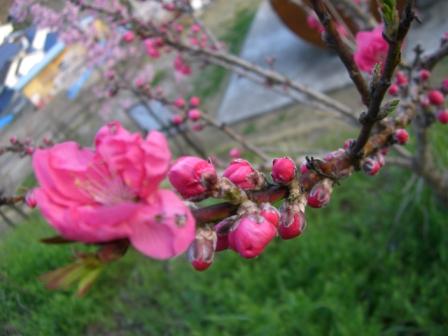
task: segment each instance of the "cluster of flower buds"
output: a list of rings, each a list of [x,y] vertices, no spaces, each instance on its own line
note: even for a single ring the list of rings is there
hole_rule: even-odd
[[[30,139],[20,140],[15,136],[12,136],[9,140],[9,145],[4,146],[0,147],[0,155],[9,152],[17,153],[22,157],[31,155],[34,153],[35,147]],[[54,143],[47,137],[45,137],[42,142],[43,143],[37,147],[44,148],[52,145]]]
[[[442,83],[440,87],[431,87],[430,84],[431,72],[426,69],[421,69],[418,74],[418,76],[416,79],[421,85],[421,89],[423,93],[420,97],[420,107],[429,113],[434,113],[435,119],[442,124],[448,124],[448,111],[446,107],[446,95],[448,95],[448,79],[445,79]]]
[[[300,235],[305,227],[305,208],[307,201],[306,195],[301,192],[296,179],[297,168],[293,160],[287,157],[278,158],[273,160],[271,175],[273,184],[289,189],[287,198],[280,207],[280,211],[270,203],[264,202],[256,203],[250,200],[247,193],[261,189],[270,185],[262,173],[256,170],[248,161],[234,158],[219,177],[212,162],[195,157],[189,156],[178,159],[173,165],[168,174],[169,181],[183,198],[190,201],[200,201],[209,197],[225,199],[238,206],[236,213],[214,224],[199,224],[197,228],[196,237],[189,250],[189,259],[195,269],[201,271],[206,269],[213,263],[214,253],[229,249],[234,251],[244,258],[254,258],[260,255],[271,241],[278,235],[283,239],[291,239]]]
[[[184,97],[179,97],[170,103],[170,105],[180,112],[172,116],[171,121],[173,125],[178,126],[182,125],[187,120],[193,122],[192,129],[195,131],[199,131],[203,129],[204,125],[200,121],[202,117],[202,112],[199,108],[201,102],[200,98],[196,96],[192,96],[188,101]]]

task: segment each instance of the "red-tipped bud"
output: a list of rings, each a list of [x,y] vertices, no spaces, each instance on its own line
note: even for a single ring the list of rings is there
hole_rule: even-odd
[[[396,84],[400,86],[404,86],[408,85],[409,80],[408,79],[407,75],[400,71],[398,71],[396,75]]]
[[[179,108],[182,109],[185,105],[186,103],[184,98],[180,97],[178,98],[174,101],[174,105]]]
[[[34,196],[33,191],[31,191],[27,193],[25,197],[25,202],[27,206],[31,208],[35,208],[37,205],[37,201],[35,197]]]
[[[238,218],[237,216],[231,216],[218,223],[215,227],[215,228],[217,235],[217,242],[216,249],[215,249],[217,252],[225,250],[229,248],[229,242],[228,238],[230,230],[231,230]]]
[[[399,90],[399,86],[395,84],[392,84],[389,88],[388,92],[390,95],[395,96],[398,94]]]
[[[425,69],[421,69],[419,72],[419,78],[421,81],[425,81],[429,79],[431,76],[431,72],[429,70]]]
[[[444,109],[446,110],[442,110],[437,113],[437,119],[440,123],[444,124],[448,124],[448,110]]]
[[[320,208],[326,206],[329,202],[331,197],[332,189],[332,181],[328,179],[324,179],[314,185],[309,194],[307,199],[308,205],[314,208]]]
[[[215,168],[210,162],[197,157],[190,156],[186,156],[178,159],[171,168],[168,174],[169,181],[182,196],[187,199],[199,199],[205,197],[217,182],[217,177]]]
[[[142,88],[145,84],[145,80],[143,78],[139,77],[140,78],[135,79],[135,83],[134,83],[136,88]]]
[[[203,271],[210,267],[213,261],[217,242],[217,235],[214,229],[208,227],[202,228],[202,227],[197,229],[195,238],[188,250],[188,257],[193,267],[198,271]]]
[[[406,144],[409,139],[409,133],[404,129],[397,129],[395,132],[393,137],[396,142],[401,145],[402,145]]]
[[[362,165],[362,170],[368,175],[373,176],[377,174],[380,170],[384,164],[384,157],[382,154],[378,153],[379,154],[370,156],[363,160]]]
[[[123,34],[122,38],[124,42],[129,43],[133,42],[135,38],[135,34],[132,31],[128,31]]]
[[[442,92],[438,90],[433,90],[429,92],[427,98],[428,96],[429,101],[432,105],[439,106],[444,104],[444,96]]]
[[[280,237],[285,240],[291,239],[301,235],[304,230],[306,226],[306,220],[305,215],[298,205],[285,202],[282,207],[281,210],[280,224],[278,230]]]
[[[234,159],[240,158],[241,156],[241,151],[237,148],[236,147],[232,148],[229,152],[229,156]]]
[[[234,227],[229,234],[229,247],[245,258],[254,258],[261,254],[270,241],[276,236],[276,227],[263,217],[255,214],[251,214],[249,215],[245,215],[236,222]]]
[[[278,227],[280,216],[280,212],[273,206],[269,203],[263,203],[260,207],[260,215],[270,222],[270,223],[276,227]]]
[[[345,141],[343,145],[343,148],[346,150],[348,150],[355,144],[356,140],[354,139],[349,139],[345,140]]]
[[[283,157],[281,158],[277,158],[273,160],[272,171],[271,175],[274,182],[281,184],[289,184],[294,178],[296,174],[296,166],[294,162],[291,158],[287,157]]]
[[[196,109],[193,109],[188,112],[188,116],[191,121],[198,121],[201,117],[202,114],[200,110]]]
[[[15,145],[18,141],[17,137],[15,136],[11,136],[9,140],[12,145]]]
[[[261,186],[264,182],[264,178],[259,172],[255,170],[249,162],[243,159],[234,159],[230,164],[223,173],[223,176],[227,178],[237,186],[245,190],[256,189]]]
[[[33,154],[35,149],[34,148],[30,146],[26,146],[25,149],[25,154],[30,155],[32,155]]]
[[[182,124],[183,122],[183,117],[181,115],[177,114],[172,116],[171,121],[174,125],[178,125],[177,126]]]
[[[342,157],[340,156],[344,156],[346,152],[345,151],[344,149],[340,148],[340,149],[330,152],[324,155],[323,159],[326,161],[330,161]]]
[[[194,96],[190,98],[190,105],[193,107],[198,107],[200,105],[201,101],[199,97],[195,96]]]

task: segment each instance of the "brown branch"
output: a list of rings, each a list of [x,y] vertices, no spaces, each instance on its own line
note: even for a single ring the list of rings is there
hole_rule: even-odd
[[[15,195],[17,196],[0,197],[0,206],[7,205],[12,205],[23,202],[25,198],[24,197],[23,195]]]
[[[383,70],[380,79],[372,86],[370,101],[367,113],[361,116],[360,120],[363,125],[352,151],[353,158],[359,157],[370,136],[372,130],[375,124],[380,120],[385,117],[380,115],[382,103],[388,88],[389,88],[394,71],[396,67],[399,63],[401,58],[401,48],[403,41],[407,34],[411,24],[415,16],[413,9],[414,5],[414,0],[408,0],[397,30],[393,36],[387,36],[389,47]]]
[[[353,56],[349,49],[340,36],[333,21],[330,16],[328,10],[322,0],[312,0],[312,4],[314,9],[325,29],[327,34],[325,40],[328,46],[336,51],[347,70],[360,95],[364,105],[368,106],[370,96],[368,86],[354,61]]]
[[[444,41],[439,49],[438,49],[432,53],[426,56],[423,56],[421,60],[421,67],[426,69],[431,70],[444,58],[448,56],[448,41]]]

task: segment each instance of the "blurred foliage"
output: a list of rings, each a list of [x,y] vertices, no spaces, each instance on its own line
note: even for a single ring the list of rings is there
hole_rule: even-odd
[[[255,10],[246,8],[240,10],[236,16],[234,21],[227,27],[225,32],[219,37],[220,41],[225,43],[226,47],[231,53],[238,54],[255,15]],[[195,79],[193,86],[193,93],[205,100],[218,92],[225,79],[227,72],[224,68],[217,66],[209,65],[201,72],[201,76]]]

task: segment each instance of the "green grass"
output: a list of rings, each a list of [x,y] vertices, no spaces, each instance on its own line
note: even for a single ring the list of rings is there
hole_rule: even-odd
[[[219,36],[219,40],[225,43],[228,49],[232,53],[238,53],[243,43],[255,15],[255,10],[243,9],[238,12],[235,20],[221,36]],[[227,74],[227,70],[218,66],[210,65],[203,70],[198,78],[193,82],[193,93],[199,96],[204,100],[213,96],[219,91]]]
[[[413,195],[400,218],[396,220],[402,197],[402,188],[410,176],[399,170],[387,169],[378,177],[355,176],[337,188],[330,206],[324,209],[308,211],[308,228],[303,236],[293,241],[274,241],[263,255],[255,260],[243,260],[229,250],[219,254],[212,268],[204,273],[194,272],[183,257],[166,263],[149,260],[133,252],[108,269],[88,295],[82,299],[75,298],[71,292],[52,292],[44,290],[36,277],[70,261],[71,246],[46,246],[37,242],[38,238],[51,235],[51,230],[36,216],[7,234],[0,244],[1,305],[0,334],[11,329],[22,335],[53,335],[108,334],[119,331],[124,335],[332,335],[446,335],[448,287],[448,240],[447,211],[439,208],[429,191],[416,185],[406,194]]]

